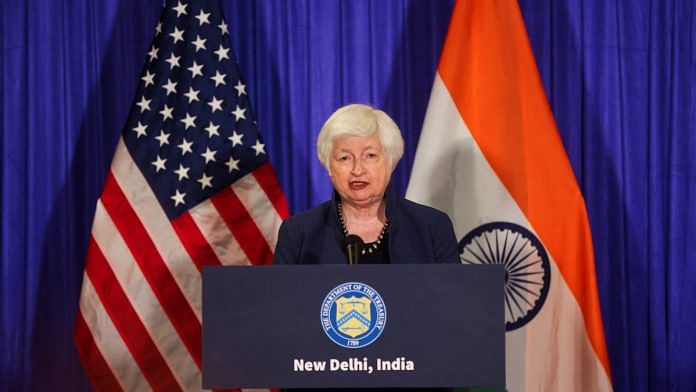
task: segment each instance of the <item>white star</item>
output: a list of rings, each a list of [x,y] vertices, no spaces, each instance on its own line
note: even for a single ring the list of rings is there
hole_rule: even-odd
[[[161,129],[159,136],[156,136],[155,139],[157,139],[159,142],[161,148],[164,144],[169,144],[169,140],[170,134],[168,133],[166,133],[162,130]]]
[[[214,157],[216,152],[217,151],[211,150],[207,147],[206,148],[206,152],[200,155],[205,158],[205,162],[206,164],[210,161],[216,162],[215,161]]]
[[[201,39],[199,35],[196,36],[197,39],[194,41],[192,41],[192,43],[196,48],[196,52],[201,49],[206,50],[205,43],[208,40],[206,39]]]
[[[225,163],[226,166],[228,166],[230,174],[233,170],[239,170],[238,163],[241,161],[237,160],[236,160],[232,157],[230,157],[228,161],[228,162]]]
[[[191,103],[193,101],[199,101],[198,94],[199,94],[199,90],[195,90],[191,87],[190,87],[188,92],[184,94],[188,99],[189,103]]]
[[[237,130],[233,131],[233,135],[227,138],[232,141],[232,147],[236,146],[238,144],[243,146],[242,139],[244,135],[242,134],[237,133],[236,131]]]
[[[165,103],[163,110],[159,111],[159,113],[163,116],[163,120],[161,121],[166,121],[169,117],[169,119],[173,119],[173,115],[172,114],[173,108],[168,107]]]
[[[192,151],[191,147],[193,143],[191,142],[189,142],[184,138],[181,144],[178,145],[178,146],[182,151],[182,156],[184,156],[188,151],[188,153],[192,153]]]
[[[203,24],[210,23],[208,19],[210,15],[210,13],[204,13],[202,9],[198,15],[194,17],[199,20],[199,24],[202,26]]]
[[[147,126],[138,121],[138,125],[131,129],[137,133],[137,138],[147,135],[146,130]]]
[[[202,71],[203,65],[199,65],[194,61],[192,66],[188,68],[187,68],[192,74],[192,79],[196,77],[196,75],[198,75],[203,76]]]
[[[145,82],[145,87],[146,87],[151,84],[155,85],[154,84],[154,78],[155,74],[151,74],[148,69],[143,77],[140,78]]]
[[[221,29],[221,33],[224,37],[224,34],[229,34],[228,29],[228,27],[224,20],[222,20],[220,24],[220,25],[217,26]]]
[[[211,77],[211,79],[215,81],[215,87],[216,87],[220,84],[225,85],[224,76],[225,78],[226,74],[220,74],[216,69],[216,73],[214,77]]]
[[[167,96],[171,93],[176,93],[176,88],[177,82],[174,82],[169,78],[167,84],[166,84],[162,86],[166,91],[167,89]]]
[[[190,169],[191,168],[182,167],[184,166],[180,164],[178,169],[174,171],[179,177],[179,181],[180,181],[185,178],[188,179],[188,172]]]
[[[238,122],[240,118],[242,119],[246,119],[245,114],[246,109],[243,109],[236,105],[236,109],[234,111],[230,112],[235,115],[236,122],[237,120]]]
[[[190,116],[190,114],[188,113],[186,113],[186,118],[179,120],[186,125],[185,128],[186,131],[189,127],[194,127],[195,129],[195,124],[196,116]]]
[[[237,84],[233,87],[237,90],[239,96],[246,94],[245,87],[245,85],[241,83],[241,80],[238,80]]]
[[[219,59],[218,61],[222,61],[224,59],[229,59],[228,55],[229,49],[227,49],[223,48],[222,44],[220,44],[219,49],[213,52],[216,53],[218,55]]]
[[[214,124],[212,121],[210,121],[209,126],[205,128],[205,132],[206,130],[209,134],[209,138],[215,135],[219,136],[218,130],[219,126]]]
[[[217,110],[221,110],[222,112],[222,103],[224,102],[223,100],[219,100],[214,96],[211,102],[206,103],[211,106],[212,112],[213,113]]]
[[[211,187],[212,189],[212,181],[213,177],[212,176],[208,177],[204,172],[201,178],[197,180],[201,185],[201,189],[205,189],[207,187]]]
[[[156,172],[158,172],[161,170],[165,170],[165,164],[167,160],[168,159],[163,159],[158,156],[160,155],[158,155],[156,160],[151,163],[153,165],[156,167]]]
[[[170,70],[176,67],[178,67],[180,66],[179,61],[181,57],[182,56],[175,56],[174,53],[171,53],[170,57],[171,58],[164,60],[170,64]]]
[[[140,110],[142,114],[145,110],[150,110],[150,104],[151,100],[147,99],[143,96],[140,101],[135,104],[140,107]]]
[[[153,46],[149,52],[148,51],[148,56],[150,57],[149,61],[152,62],[153,60],[158,58],[158,51],[159,49]]]
[[[175,29],[172,33],[169,34],[174,40],[175,45],[178,41],[183,41],[183,32],[184,34],[185,30],[179,30],[176,26]]]
[[[180,193],[179,190],[176,190],[176,194],[175,195],[170,197],[175,203],[175,207],[179,205],[180,204],[185,204],[184,199],[184,198],[186,195],[186,193]]]
[[[188,5],[186,4],[182,4],[179,0],[178,3],[177,7],[173,7],[175,8],[173,9],[177,11],[177,17],[178,17],[182,14],[186,15],[187,14],[186,9]]]
[[[256,156],[258,156],[260,154],[265,154],[265,150],[264,149],[265,145],[261,143],[260,144],[260,140],[257,140],[256,144],[253,146],[252,147],[256,152]]]
[[[162,22],[158,22],[156,26],[156,35],[160,34],[162,31]]]

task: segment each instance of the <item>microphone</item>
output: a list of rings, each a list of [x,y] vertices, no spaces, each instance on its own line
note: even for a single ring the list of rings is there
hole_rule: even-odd
[[[358,235],[352,234],[348,234],[342,242],[342,246],[346,252],[348,257],[349,264],[352,265],[359,264],[359,256],[364,246],[364,242]]]

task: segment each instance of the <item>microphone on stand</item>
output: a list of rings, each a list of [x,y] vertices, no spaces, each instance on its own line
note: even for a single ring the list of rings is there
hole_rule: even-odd
[[[342,242],[342,246],[346,252],[350,266],[351,265],[359,264],[359,256],[364,246],[364,242],[358,235],[352,234],[348,234]]]

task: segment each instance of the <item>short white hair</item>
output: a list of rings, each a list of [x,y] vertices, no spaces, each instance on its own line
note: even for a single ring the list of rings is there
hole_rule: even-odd
[[[384,112],[365,104],[349,104],[338,109],[330,116],[324,124],[317,138],[317,153],[320,161],[330,174],[330,161],[334,140],[345,137],[355,136],[362,137],[370,137],[376,133],[378,133],[382,149],[390,159],[391,169],[394,168],[403,155],[404,143],[401,133],[396,123]]]

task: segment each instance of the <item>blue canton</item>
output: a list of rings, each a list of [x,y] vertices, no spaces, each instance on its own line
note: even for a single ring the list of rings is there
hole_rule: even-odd
[[[135,100],[123,133],[124,142],[137,165],[156,195],[166,214],[172,219],[249,173],[268,160],[263,142],[258,132],[244,83],[231,47],[228,30],[218,2],[192,1],[168,1],[158,23],[155,36],[139,84]]]

